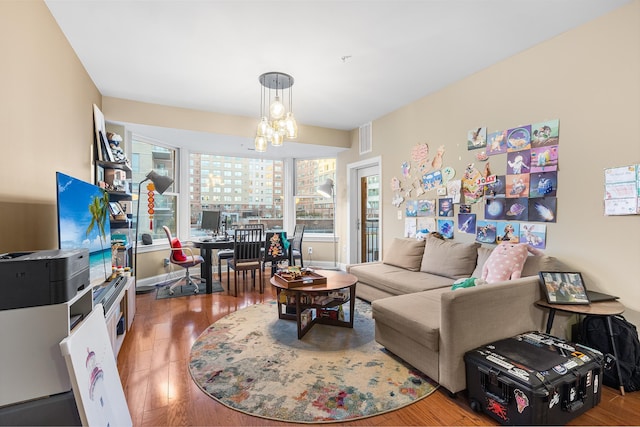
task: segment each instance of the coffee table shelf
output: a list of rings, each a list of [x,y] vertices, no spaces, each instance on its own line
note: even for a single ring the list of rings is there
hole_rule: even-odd
[[[353,328],[353,323],[355,311],[355,290],[357,278],[350,274],[337,271],[326,271],[318,270],[317,273],[327,278],[326,283],[316,284],[292,288],[285,287],[283,283],[275,278],[270,279],[271,284],[277,288],[278,313],[279,319],[295,320],[297,324],[298,338],[299,340],[317,323],[335,326]],[[342,309],[346,303],[350,304],[347,311]]]

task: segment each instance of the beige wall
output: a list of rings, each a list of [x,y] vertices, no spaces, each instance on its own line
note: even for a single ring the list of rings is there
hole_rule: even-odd
[[[0,68],[0,123],[3,159],[0,171],[0,252],[57,248],[55,172],[60,171],[88,181],[92,180],[91,168],[93,132],[92,104],[101,105],[101,96],[73,51],[44,3],[40,1],[20,1],[2,0],[0,4],[0,50],[2,61]]]
[[[373,156],[382,156],[383,226],[384,246],[388,248],[394,237],[403,235],[404,220],[397,220],[397,209],[391,205],[390,181],[393,176],[401,178],[401,163],[410,159],[411,148],[418,143],[428,143],[433,153],[439,145],[445,145],[444,165],[454,167],[459,179],[468,163],[474,162],[481,168],[485,165],[474,159],[475,152],[466,150],[466,134],[469,129],[487,125],[489,132],[556,118],[560,120],[559,172],[557,223],[547,225],[547,253],[558,257],[572,269],[582,271],[587,285],[620,296],[628,319],[640,324],[640,216],[603,217],[603,168],[640,163],[640,0],[636,1],[612,13],[528,50],[419,100],[373,122]],[[341,171],[348,163],[361,160],[355,144],[350,152],[338,157]],[[492,171],[499,174],[505,171],[506,155],[490,158]],[[456,234],[455,239],[472,240],[472,235]],[[345,201],[347,189],[337,191],[341,200]],[[473,210],[482,218],[477,205]],[[425,196],[436,198],[434,192]]]

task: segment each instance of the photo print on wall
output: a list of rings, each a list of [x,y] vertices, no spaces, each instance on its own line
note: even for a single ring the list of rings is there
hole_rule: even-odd
[[[468,150],[473,150],[478,149],[485,148],[487,144],[487,127],[481,127],[475,129],[469,130],[467,134],[467,144]]]
[[[495,221],[478,220],[476,228],[476,242],[491,244],[496,242],[496,234],[497,222]]]
[[[407,200],[406,203],[405,212],[405,216],[408,217],[415,217],[417,216],[418,206],[418,201],[416,200]]]
[[[516,222],[498,222],[497,225],[496,237],[496,241],[498,244],[507,242],[510,243],[520,243],[520,224]]]
[[[534,173],[530,174],[530,187],[529,198],[537,198],[551,196],[555,196],[557,189],[557,172],[552,172]]]
[[[546,197],[542,198],[529,199],[529,221],[542,222],[556,222],[556,207],[557,201],[556,197]]]
[[[460,213],[458,216],[458,231],[462,233],[469,234],[475,234],[476,226],[476,214],[464,213]]]
[[[424,199],[418,201],[418,211],[417,216],[420,217],[425,216],[429,216],[433,217],[436,213],[436,204],[435,199]]]
[[[524,243],[528,244],[537,249],[542,249],[546,248],[546,225],[542,224],[522,223],[520,226],[520,243]]]
[[[507,151],[507,130],[496,132],[489,134],[488,139],[486,151],[485,151],[488,156],[491,156],[506,153]]]
[[[559,119],[556,119],[533,124],[531,126],[532,133],[531,138],[531,147],[533,148],[557,145],[559,144]]]
[[[493,199],[486,199],[485,204],[484,216],[486,220],[502,220],[506,219],[506,199],[500,198]]]
[[[530,178],[529,174],[520,174],[518,175],[507,175],[505,179],[506,181],[506,197],[511,198],[526,197],[529,193],[529,182]]]
[[[531,163],[530,161],[531,169],[531,173],[545,172],[552,171],[556,171],[558,166],[558,146],[546,146],[542,147],[532,148],[530,151]]]
[[[442,198],[438,200],[439,207],[438,212],[438,216],[453,217],[453,203],[452,198]]]
[[[506,219],[513,221],[528,221],[528,198],[523,197],[521,198],[510,198],[506,199]]]
[[[507,175],[517,175],[530,172],[530,163],[531,159],[530,150],[521,150],[523,151],[509,152],[507,155]]]
[[[437,220],[438,226],[438,230],[443,236],[444,237],[448,239],[453,239],[454,235],[454,221],[452,220],[443,220],[439,219]]]
[[[527,150],[531,148],[531,128],[530,124],[525,126],[522,126],[508,130],[507,135],[507,151],[510,152],[516,151]]]

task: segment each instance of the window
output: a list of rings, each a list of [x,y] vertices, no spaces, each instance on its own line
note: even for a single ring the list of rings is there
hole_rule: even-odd
[[[221,156],[199,153],[191,153],[189,161],[193,166],[190,178],[195,182],[194,189],[203,193],[197,195],[191,194],[190,214],[191,220],[190,232],[192,237],[202,235],[199,225],[202,210],[212,209],[221,210],[226,227],[232,228],[250,223],[265,223],[265,229],[283,229],[283,197],[259,197],[260,194],[273,194],[275,187],[282,188],[282,175],[279,180],[274,180],[274,168],[283,169],[283,162],[279,160]],[[224,179],[220,181],[220,175],[215,179],[198,172],[204,162],[215,165],[224,164],[222,175]],[[203,192],[206,187],[207,195]],[[225,195],[220,198],[219,194]]]
[[[317,188],[329,178],[335,181],[336,159],[334,158],[329,159],[295,160],[295,178],[294,189],[296,201],[295,210],[295,224],[305,224],[305,233],[332,234],[334,229],[334,201],[329,198],[324,198],[317,193]]]
[[[144,233],[152,235],[153,239],[167,239],[162,227],[166,225],[171,229],[173,234],[177,234],[177,208],[178,202],[177,185],[176,181],[162,195],[152,190],[151,181],[145,181],[140,187],[140,198],[133,201],[133,209],[137,212],[138,207],[137,203],[140,203],[139,218],[134,216],[134,221],[139,220],[138,231],[138,236]],[[141,137],[134,135],[132,142],[132,180],[134,184],[134,192],[137,197],[138,184],[145,179],[147,174],[151,171],[176,179],[176,163],[177,153],[175,149],[158,145],[147,141]]]

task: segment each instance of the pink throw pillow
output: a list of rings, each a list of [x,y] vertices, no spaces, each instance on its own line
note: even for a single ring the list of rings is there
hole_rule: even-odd
[[[484,265],[482,271],[482,278],[488,283],[493,283],[513,279],[520,278],[523,267],[528,255],[527,244],[520,244],[502,243],[493,250]]]
[[[179,262],[183,262],[187,260],[186,256],[182,250],[174,250],[173,252],[172,250],[174,260],[178,261]],[[178,249],[182,248],[180,240],[177,238],[173,238],[171,241],[171,247],[174,249]]]

